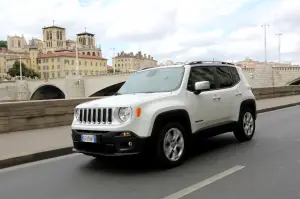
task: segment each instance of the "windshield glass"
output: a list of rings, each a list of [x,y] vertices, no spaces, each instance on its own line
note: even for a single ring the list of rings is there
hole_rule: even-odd
[[[167,68],[160,68],[142,71],[139,71],[133,74],[123,85],[117,93],[118,94],[144,93],[164,92],[168,92],[176,90],[180,87],[182,80],[184,72],[184,67],[171,67]]]

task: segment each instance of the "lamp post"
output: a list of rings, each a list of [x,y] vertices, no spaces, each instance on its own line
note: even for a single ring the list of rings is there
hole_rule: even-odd
[[[276,34],[278,37],[278,62],[281,63],[281,39],[282,33],[278,33]]]
[[[114,75],[115,73],[115,63],[113,62],[115,55],[115,48],[111,48],[111,49],[113,52],[112,60],[113,70]]]
[[[19,68],[20,72],[20,80],[24,79],[22,77],[22,68],[21,55],[20,56],[20,70]]]
[[[264,48],[265,54],[264,55],[265,61],[267,64],[267,32],[266,34],[267,30],[267,27],[271,25],[267,24],[263,24],[262,26],[264,29]]]

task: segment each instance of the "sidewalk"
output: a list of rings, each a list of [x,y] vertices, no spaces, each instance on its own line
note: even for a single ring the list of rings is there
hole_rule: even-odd
[[[6,167],[24,163],[39,160],[72,153],[72,146],[71,133],[70,126],[60,126],[62,127],[57,127],[45,129],[39,129],[27,131],[12,132],[5,134],[0,134],[0,169]],[[292,96],[268,99],[260,100],[257,101],[257,108],[258,112],[264,112],[268,111],[300,104],[300,95]]]

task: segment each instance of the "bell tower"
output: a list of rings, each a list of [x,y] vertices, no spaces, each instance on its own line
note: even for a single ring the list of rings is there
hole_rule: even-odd
[[[85,27],[85,31],[81,33],[77,34],[77,43],[79,43],[80,44],[82,48],[88,49],[92,49],[96,47],[95,44],[95,35],[91,33],[86,32],[86,28]]]
[[[60,27],[55,25],[54,22],[55,22],[53,19],[53,24],[52,26],[44,27],[43,30],[43,52],[46,53],[52,53],[53,51],[66,48],[66,32],[65,28]]]

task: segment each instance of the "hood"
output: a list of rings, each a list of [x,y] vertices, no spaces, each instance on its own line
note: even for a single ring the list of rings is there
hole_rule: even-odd
[[[146,93],[128,94],[120,95],[105,97],[101,99],[94,100],[83,103],[78,105],[76,108],[82,108],[101,107],[127,107],[132,106],[146,102],[163,98],[171,95],[171,92],[167,92],[163,93]]]

